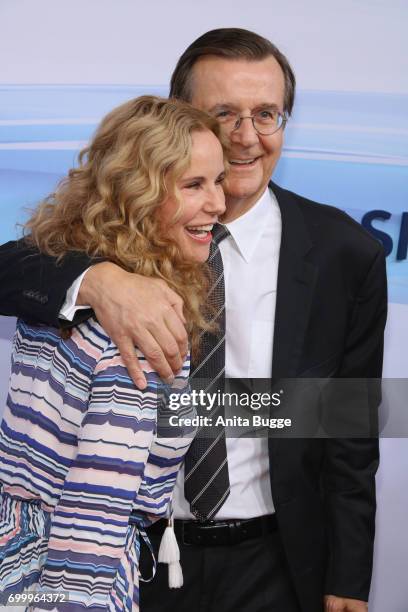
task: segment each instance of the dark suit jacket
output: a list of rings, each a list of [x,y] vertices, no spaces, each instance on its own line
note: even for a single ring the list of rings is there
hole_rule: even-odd
[[[273,378],[310,377],[380,378],[382,369],[383,337],[387,303],[384,253],[380,244],[348,216],[335,208],[315,203],[270,183],[280,205],[282,220],[282,236],[279,266],[273,356]],[[322,609],[322,594],[326,593],[367,600],[371,578],[375,515],[375,474],[378,464],[378,443],[375,438],[357,439],[297,439],[269,439],[271,484],[281,535],[303,612],[317,612]],[[56,267],[53,259],[28,249],[21,243],[8,243],[0,249],[0,313],[58,325],[58,314],[68,287],[91,262],[85,255],[73,254]],[[374,391],[374,405],[379,402]]]

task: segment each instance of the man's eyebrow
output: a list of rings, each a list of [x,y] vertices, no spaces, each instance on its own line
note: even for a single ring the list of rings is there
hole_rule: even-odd
[[[254,108],[259,109],[269,109],[278,111],[280,110],[278,105],[274,103],[264,103],[259,105],[258,105]]]
[[[233,104],[225,102],[226,103],[219,103],[210,108],[208,111],[210,114],[219,111],[227,109],[231,109],[238,112],[238,107]],[[281,113],[280,106],[275,103],[271,102],[264,102],[266,103],[261,103],[254,106],[253,110],[259,110],[266,109],[275,110]]]
[[[233,104],[229,103],[219,103],[215,105],[208,110],[209,113],[214,113],[220,110],[227,109],[234,109],[236,108]]]

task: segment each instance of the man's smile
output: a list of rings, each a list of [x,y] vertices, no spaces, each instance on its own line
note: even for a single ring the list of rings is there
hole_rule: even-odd
[[[246,158],[233,158],[229,160],[229,163],[236,168],[240,167],[245,168],[253,167],[256,163],[261,157],[262,156],[254,156],[256,157]]]

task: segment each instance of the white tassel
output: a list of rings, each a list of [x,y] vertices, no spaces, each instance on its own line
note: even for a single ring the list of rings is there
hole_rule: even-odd
[[[172,524],[169,524],[166,528],[163,534],[160,545],[158,556],[158,562],[165,563],[169,564],[180,560],[180,554],[178,545]]]
[[[176,562],[169,564],[169,588],[179,588],[183,586],[183,575],[181,566],[179,562]]]
[[[168,520],[168,525],[165,530],[162,537],[159,549],[158,558],[158,562],[168,564],[169,580],[169,588],[180,588],[183,584],[183,578],[182,569],[180,563],[180,552],[174,530],[173,521],[172,517]]]

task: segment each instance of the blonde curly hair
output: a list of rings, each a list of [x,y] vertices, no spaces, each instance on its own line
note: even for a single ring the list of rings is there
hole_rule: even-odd
[[[157,211],[168,196],[177,197],[175,184],[191,163],[192,132],[209,130],[220,138],[219,126],[214,118],[182,101],[151,96],[142,96],[125,103],[111,111],[101,122],[90,144],[79,153],[79,166],[71,170],[52,194],[40,203],[24,227],[27,242],[37,246],[41,252],[61,259],[70,251],[86,252],[91,258],[101,258],[117,264],[127,271],[165,280],[183,299],[186,319],[194,353],[198,352],[200,332],[209,327],[205,310],[209,273],[206,265],[185,261],[176,243],[164,235]]]

